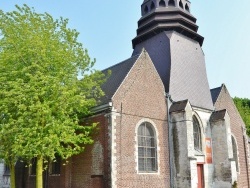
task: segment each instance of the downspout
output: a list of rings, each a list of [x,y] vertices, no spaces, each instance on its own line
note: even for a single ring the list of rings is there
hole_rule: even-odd
[[[171,98],[171,94],[170,96],[169,93],[166,93],[167,110],[167,114],[168,128],[168,140],[169,152],[169,156],[170,172],[170,188],[174,188],[174,171],[173,167],[174,169],[173,158],[173,144],[172,140],[173,142],[172,135],[172,125],[170,115],[169,109],[170,111],[170,106],[172,105],[173,101]]]

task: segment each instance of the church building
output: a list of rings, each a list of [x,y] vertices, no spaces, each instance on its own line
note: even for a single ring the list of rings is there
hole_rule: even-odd
[[[107,74],[111,70],[111,75],[102,87],[105,95],[101,100],[100,105],[95,107],[91,120],[99,122],[98,132],[95,136],[95,144],[87,146],[85,152],[70,159],[66,166],[59,160],[51,165],[44,173],[44,188],[165,188],[231,188],[234,184],[241,188],[250,188],[250,164],[248,138],[246,134],[244,123],[224,83],[217,88],[210,89],[207,77],[204,53],[202,49],[204,37],[198,34],[198,28],[195,17],[191,13],[191,3],[187,0],[144,0],[141,6],[141,17],[138,22],[137,36],[132,40],[133,50],[132,57],[104,70],[103,73]],[[18,163],[16,172],[17,188],[35,188],[35,176],[32,168],[27,168],[23,163]]]

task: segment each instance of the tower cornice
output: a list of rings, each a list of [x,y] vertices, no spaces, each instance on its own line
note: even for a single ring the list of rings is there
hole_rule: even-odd
[[[142,9],[142,16],[138,22],[137,36],[132,40],[133,48],[138,44],[164,31],[175,31],[182,34],[189,38],[198,42],[202,46],[204,38],[197,33],[198,27],[196,24],[196,19],[190,12],[190,2],[187,0],[144,0],[144,1],[141,7]],[[170,2],[174,2],[175,3],[170,5]],[[151,9],[147,8],[150,7]]]

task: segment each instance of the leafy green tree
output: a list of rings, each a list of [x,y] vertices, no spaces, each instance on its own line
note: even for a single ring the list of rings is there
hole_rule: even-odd
[[[77,41],[79,33],[76,30],[67,28],[68,20],[62,18],[54,20],[48,13],[40,14],[37,13],[26,5],[21,6],[16,6],[16,10],[11,12],[7,12],[0,11],[0,144],[0,154],[10,168],[11,172],[11,187],[15,188],[15,164],[18,159],[29,160],[33,158],[37,158],[36,175],[36,188],[42,188],[42,172],[44,168],[43,163],[46,160],[51,160],[55,159],[55,155],[59,155],[62,159],[66,159],[85,150],[83,145],[92,143],[91,133],[96,125],[96,122],[89,125],[80,125],[81,118],[90,114],[90,109],[98,103],[97,99],[103,95],[100,85],[105,81],[104,75],[93,69],[94,61],[91,60],[85,48]]]
[[[237,97],[233,98],[235,104],[244,122],[246,126],[248,136],[250,136],[250,99],[244,98],[240,98]]]

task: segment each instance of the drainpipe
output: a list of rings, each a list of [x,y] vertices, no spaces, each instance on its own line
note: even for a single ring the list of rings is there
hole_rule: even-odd
[[[171,95],[169,95],[169,93],[164,94],[166,95],[167,109],[168,128],[168,140],[169,152],[169,156],[170,172],[170,188],[174,188],[174,171],[173,167],[174,169],[173,158],[173,144],[172,140],[173,142],[172,133],[172,125],[170,117],[170,112],[169,112],[171,104],[172,106],[173,100],[171,99]]]

